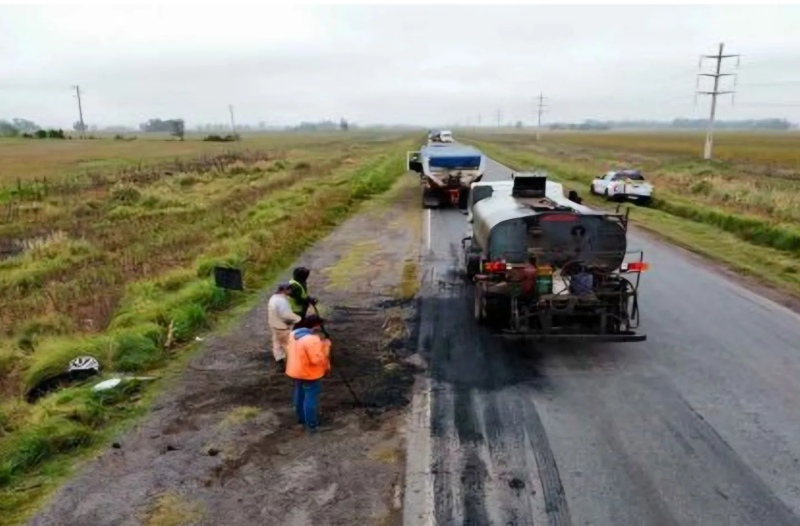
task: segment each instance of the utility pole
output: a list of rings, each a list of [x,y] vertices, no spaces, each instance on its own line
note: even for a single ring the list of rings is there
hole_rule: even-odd
[[[76,91],[79,113],[79,117],[81,137],[83,137],[85,132],[85,126],[83,118],[81,97],[79,85],[74,85],[73,87]]]
[[[482,117],[481,113],[478,113],[478,118],[477,116],[478,124],[479,129],[481,126]]]
[[[502,119],[502,112],[500,108],[499,107],[496,111],[497,119],[497,127],[500,128]]]
[[[233,105],[229,105],[229,109],[233,134],[235,136],[237,135],[234,117],[234,114]]]
[[[702,62],[704,58],[716,59],[716,64],[715,73],[698,73],[698,80],[702,76],[712,77],[714,80],[714,86],[713,91],[697,91],[698,94],[709,95],[712,97],[709,120],[704,150],[704,159],[709,161],[712,157],[713,137],[717,99],[718,95],[735,93],[731,90],[725,91],[719,91],[719,78],[725,76],[733,76],[736,74],[730,73],[721,73],[721,67],[723,59],[737,57],[737,68],[739,55],[723,55],[724,43],[719,43],[719,53],[716,55],[703,55],[700,59],[700,66],[702,66]]]
[[[542,93],[539,94],[538,101],[537,124],[536,141],[538,142],[540,139],[541,119],[543,112],[544,105],[543,104],[543,100],[544,98]]]

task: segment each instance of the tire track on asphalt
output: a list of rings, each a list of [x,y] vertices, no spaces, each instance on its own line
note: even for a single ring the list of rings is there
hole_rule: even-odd
[[[431,426],[433,437],[435,516],[438,524],[499,524],[521,526],[543,523],[547,515],[550,524],[564,526],[571,524],[558,473],[541,424],[534,433],[526,423],[526,411],[522,408],[532,402],[513,390],[513,383],[527,377],[529,367],[512,357],[517,349],[493,338],[473,322],[468,297],[469,289],[460,277],[460,246],[451,240],[459,235],[463,215],[444,213],[433,214],[431,230],[435,239],[439,235],[428,262],[436,271],[430,296],[425,298],[430,337],[425,342],[435,386],[432,396]],[[536,499],[549,501],[549,513],[545,513],[546,505],[537,503]],[[548,449],[544,451],[530,451],[531,447]],[[545,462],[543,469],[536,463]]]
[[[526,437],[535,456],[538,469],[538,474],[542,484],[543,495],[548,522],[552,526],[568,526],[572,524],[564,489],[556,461],[543,424],[534,403],[532,401],[527,404],[519,404],[523,407],[524,415],[524,428]]]
[[[488,393],[483,402],[482,407],[483,425],[488,453],[490,471],[494,474],[495,482],[491,487],[494,498],[497,502],[495,517],[498,524],[517,526],[534,526],[533,517],[537,515],[535,499],[538,493],[535,488],[540,487],[536,480],[531,479],[530,475],[536,472],[526,451],[521,419],[518,411],[510,411],[505,415],[501,410],[503,397],[501,393]]]

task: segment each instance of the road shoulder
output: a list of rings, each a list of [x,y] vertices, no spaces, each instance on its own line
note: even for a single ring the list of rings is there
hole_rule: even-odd
[[[309,283],[311,294],[318,297],[333,343],[334,366],[344,375],[366,407],[358,407],[337,374],[323,380],[320,415],[329,422],[332,430],[310,437],[294,428],[289,379],[273,370],[268,359],[268,334],[265,327],[267,294],[227,332],[208,338],[204,348],[159,399],[148,417],[87,465],[51,498],[50,504],[30,522],[36,525],[90,524],[95,525],[148,524],[399,524],[404,460],[401,427],[415,368],[405,360],[416,348],[408,348],[413,332],[421,226],[415,179],[402,179],[390,192],[368,204],[364,212],[350,220],[296,261],[314,270]]]

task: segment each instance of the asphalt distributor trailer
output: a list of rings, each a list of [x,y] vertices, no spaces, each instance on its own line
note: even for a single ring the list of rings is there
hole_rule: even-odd
[[[455,207],[466,210],[470,192],[470,185],[481,180],[485,172],[486,158],[481,152],[473,147],[450,143],[431,142],[429,145],[422,147],[419,151],[407,152],[407,170],[419,173],[422,190],[423,208],[434,208]]]
[[[606,213],[593,210],[565,197],[562,185],[549,181],[544,173],[512,174],[512,181],[474,183],[471,188],[469,216],[471,230],[463,240],[467,278],[473,283],[475,320],[506,336],[545,341],[571,340],[605,342],[633,342],[646,340],[646,335],[636,332],[639,322],[638,291],[641,272],[648,270],[641,251],[627,252],[628,213]],[[639,255],[637,260],[625,262],[630,254]]]

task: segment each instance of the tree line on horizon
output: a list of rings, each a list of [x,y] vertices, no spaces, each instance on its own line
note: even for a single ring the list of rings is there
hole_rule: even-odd
[[[699,119],[677,118],[670,121],[634,120],[623,120],[619,121],[611,120],[604,121],[591,119],[587,119],[581,123],[553,123],[548,126],[550,130],[600,130],[623,129],[665,129],[688,130],[706,130],[710,119]],[[715,129],[740,130],[767,130],[784,131],[798,128],[797,126],[786,119],[774,118],[764,119],[728,120],[715,120]]]
[[[168,133],[182,139],[185,133],[185,120],[176,118],[170,119],[152,118],[136,127],[125,125],[115,125],[103,127],[77,122],[73,123],[73,130],[82,133],[88,131],[95,132],[116,133]],[[271,126],[262,121],[256,125],[246,124],[236,125],[237,131],[247,132],[284,130],[289,131],[346,131],[360,127],[343,118],[338,121],[324,120],[316,122],[304,121],[292,126]],[[47,131],[44,127],[30,120],[22,118],[15,118],[10,120],[0,119],[0,137],[16,137],[34,135],[43,131]],[[227,132],[231,130],[231,125],[216,123],[214,124],[199,124],[194,126],[193,131],[210,133],[215,132]]]

